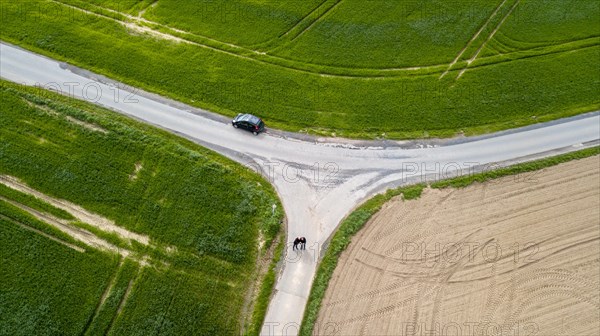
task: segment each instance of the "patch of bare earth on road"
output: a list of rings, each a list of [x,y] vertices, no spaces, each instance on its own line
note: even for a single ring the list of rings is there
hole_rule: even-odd
[[[600,156],[562,164],[533,173],[506,177],[461,189],[425,190],[420,199],[412,201],[392,200],[353,238],[347,250],[343,253],[327,290],[316,326],[322,334],[326,329],[336,335],[579,335],[600,335],[600,280]]]

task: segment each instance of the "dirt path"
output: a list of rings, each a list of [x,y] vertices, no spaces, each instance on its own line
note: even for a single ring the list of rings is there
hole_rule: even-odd
[[[54,198],[44,194],[30,187],[15,177],[4,175],[0,175],[0,183],[1,183],[11,188],[34,196],[56,207],[64,210],[68,212],[78,220],[96,227],[101,230],[114,233],[125,239],[134,240],[142,244],[147,245],[149,244],[149,237],[129,231],[116,225],[113,221],[86,210],[79,206],[68,201]]]
[[[484,184],[477,184],[465,189],[426,190],[420,200],[405,202],[395,199],[365,226],[342,256],[326,294],[317,325],[338,335],[426,335],[434,329],[437,335],[597,335],[600,331],[598,312],[600,308],[600,156],[567,163],[535,173],[504,178]]]
[[[126,249],[120,248],[102,239],[87,230],[71,225],[69,221],[60,219],[53,216],[36,210],[29,207],[7,199],[0,197],[0,199],[8,203],[25,211],[33,216],[37,219],[52,226],[75,239],[84,243],[87,245],[98,249],[105,250],[117,253],[124,257],[130,256],[131,252]],[[84,250],[71,244],[64,242],[45,234],[43,235],[79,251],[84,253]],[[34,232],[41,232],[37,230],[30,228]]]

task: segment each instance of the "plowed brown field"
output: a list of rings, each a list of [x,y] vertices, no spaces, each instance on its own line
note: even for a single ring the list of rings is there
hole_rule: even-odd
[[[596,156],[531,173],[507,177],[461,189],[425,190],[420,199],[412,201],[392,200],[359,232],[341,258],[325,296],[317,325],[319,332],[337,335],[409,335],[413,336],[480,335],[600,335],[600,157]]]

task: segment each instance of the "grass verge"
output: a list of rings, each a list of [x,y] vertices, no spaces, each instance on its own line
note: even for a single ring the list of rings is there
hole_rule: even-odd
[[[267,272],[264,277],[260,290],[255,302],[254,313],[253,313],[251,322],[245,335],[250,336],[259,336],[266,314],[275,283],[276,277],[277,266],[283,254],[283,249],[285,246],[285,235],[281,235],[280,239],[274,251],[274,256]]]

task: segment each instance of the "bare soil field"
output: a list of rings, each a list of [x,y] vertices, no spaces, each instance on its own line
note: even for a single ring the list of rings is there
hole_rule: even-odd
[[[315,331],[321,334],[340,335],[567,335],[599,335],[600,328],[600,157],[596,156],[523,175],[510,176],[461,189],[426,189],[419,200],[405,201],[398,198],[391,201],[357,234],[341,258],[325,296]]]

